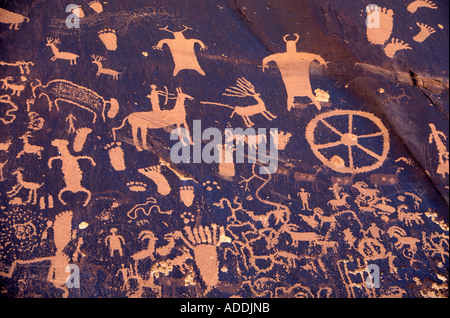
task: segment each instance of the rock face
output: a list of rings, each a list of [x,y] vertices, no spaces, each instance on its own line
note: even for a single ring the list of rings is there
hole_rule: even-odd
[[[68,10],[58,1],[46,1],[30,6],[24,2],[1,4],[0,12],[0,284],[3,296],[20,297],[448,297],[449,82],[448,1],[398,1],[382,8],[361,0],[281,0],[189,1],[159,0],[157,5],[132,0],[112,2],[89,1]],[[64,267],[71,268],[64,283]]]

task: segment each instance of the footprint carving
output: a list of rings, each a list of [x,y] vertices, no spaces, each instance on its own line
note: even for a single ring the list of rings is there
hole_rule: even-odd
[[[416,23],[419,27],[420,28],[420,32],[416,35],[413,37],[414,41],[419,42],[419,43],[424,41],[425,40],[432,34],[436,32],[435,29],[423,23]]]
[[[91,9],[92,9],[97,13],[101,13],[103,11],[103,7],[101,3],[98,1],[92,1],[88,3],[89,7],[91,7]]]
[[[157,192],[162,195],[167,195],[171,192],[171,188],[167,180],[161,172],[161,166],[159,165],[155,165],[157,166],[153,166],[139,169],[138,172],[142,174],[151,180],[156,184],[157,188]]]
[[[414,13],[416,12],[418,8],[425,7],[423,8],[437,9],[438,7],[436,4],[431,1],[427,0],[417,0],[411,3],[407,6],[407,10],[412,13]]]
[[[98,35],[100,39],[108,50],[113,51],[117,50],[117,40],[116,31],[112,29],[103,29],[98,32]]]
[[[373,44],[380,45],[384,45],[389,39],[392,33],[394,20],[394,13],[392,9],[382,8],[375,6],[371,6],[367,12],[368,18],[376,16],[379,16],[379,25],[375,25],[372,27],[367,27],[367,39]]]
[[[393,38],[390,43],[388,43],[384,49],[385,54],[389,57],[392,58],[393,58],[397,51],[402,50],[407,50],[411,49],[411,48],[408,43],[405,43],[404,41],[397,39]]]

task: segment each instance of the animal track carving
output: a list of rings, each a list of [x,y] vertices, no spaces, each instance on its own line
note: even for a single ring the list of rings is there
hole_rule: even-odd
[[[409,45],[409,44],[401,40],[393,38],[390,43],[388,43],[384,49],[385,54],[392,59],[396,53],[401,50],[408,50],[412,49]]]
[[[159,165],[155,165],[157,166],[153,166],[139,169],[138,172],[142,174],[151,180],[156,184],[157,188],[157,192],[162,195],[167,195],[171,192],[171,188],[167,180],[161,172],[161,166]]]
[[[424,8],[437,9],[438,7],[436,4],[431,1],[427,0],[417,0],[411,3],[407,6],[407,10],[412,13],[415,13],[417,10],[418,9],[422,7]]]
[[[436,32],[435,29],[423,23],[416,22],[418,23],[415,23],[419,26],[420,30],[420,31],[418,34],[413,37],[413,40],[420,43],[427,39],[430,35]]]
[[[379,25],[372,27],[367,27],[367,38],[372,44],[383,45],[387,42],[391,35],[392,34],[394,18],[393,19],[394,14],[393,9],[381,8],[377,6],[373,6],[370,12],[367,12],[368,16],[373,15],[374,11],[379,17]]]

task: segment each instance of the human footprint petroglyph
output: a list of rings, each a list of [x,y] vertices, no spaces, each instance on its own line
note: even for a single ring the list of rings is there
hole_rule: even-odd
[[[367,11],[368,18],[372,17],[372,19],[379,19],[377,24],[372,23],[373,21],[367,25],[367,39],[373,44],[380,45],[384,45],[389,39],[392,33],[394,22],[394,13],[392,9],[382,8],[375,6],[371,6],[369,5],[366,11]]]
[[[108,51],[114,51],[118,48],[117,42],[117,38],[116,31],[113,29],[103,29],[98,32],[98,35],[100,39]]]

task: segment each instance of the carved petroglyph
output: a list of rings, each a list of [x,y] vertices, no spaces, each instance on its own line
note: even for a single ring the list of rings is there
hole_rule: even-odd
[[[394,13],[392,9],[382,8],[375,6],[369,7],[367,14],[369,18],[369,16],[376,17],[379,21],[379,25],[374,25],[374,27],[367,27],[367,39],[373,44],[380,45],[384,45],[389,39],[392,33],[394,23]]]
[[[436,32],[435,29],[423,23],[416,22],[417,26],[419,26],[420,30],[420,32],[413,37],[414,41],[418,42],[420,43],[424,41],[430,36],[434,33]]]
[[[62,164],[61,168],[64,178],[65,187],[59,191],[58,198],[62,204],[66,205],[68,203],[62,197],[64,193],[68,192],[75,193],[82,192],[86,194],[83,206],[85,206],[89,203],[91,196],[91,192],[83,187],[81,183],[83,176],[83,174],[79,164],[79,160],[85,160],[89,161],[94,167],[96,164],[92,158],[87,156],[75,156],[71,155],[68,149],[68,140],[56,139],[52,141],[52,145],[58,149],[60,156],[51,157],[48,161],[48,165],[51,170],[52,165],[55,160],[60,160]]]
[[[417,9],[421,8],[438,9],[438,6],[433,2],[429,0],[418,0],[411,2],[407,7],[407,9],[410,13],[414,13],[418,10]]]
[[[249,81],[244,78],[239,78],[237,81],[236,87],[229,87],[223,95],[225,96],[238,97],[240,98],[249,97],[254,99],[258,103],[254,105],[244,106],[232,106],[219,103],[209,102],[200,102],[203,104],[207,104],[230,108],[234,110],[233,111],[230,117],[231,118],[236,114],[242,117],[247,127],[255,126],[249,117],[255,115],[260,114],[270,121],[276,118],[276,116],[267,111],[265,104],[261,97],[259,93],[256,93],[255,88]]]
[[[60,40],[58,39],[47,38],[47,41],[46,46],[50,47],[54,56],[51,59],[51,61],[56,61],[57,59],[68,60],[70,61],[70,65],[76,65],[76,59],[80,56],[78,55],[73,53],[67,52],[60,52],[56,45],[61,44]]]
[[[390,145],[388,130],[379,119],[370,113],[360,111],[342,110],[336,110],[316,116],[307,126],[305,136],[314,153],[319,160],[328,167],[338,172],[345,173],[361,173],[371,171],[381,167],[387,157]],[[354,121],[369,120],[376,126],[373,133],[358,134]],[[330,159],[325,156],[321,151],[326,150],[331,151],[338,146],[347,148],[348,154],[348,158],[346,161],[337,154]],[[382,149],[375,151],[367,148],[359,143],[360,140],[365,140],[375,138],[382,141]],[[375,161],[371,164],[358,164],[355,160],[353,153],[357,148]],[[318,131],[323,129],[335,137],[334,140],[326,143],[317,143],[316,138]],[[340,131],[327,121],[335,118],[342,118],[342,120],[347,122],[347,129]]]
[[[444,144],[444,140],[448,140],[446,136],[443,132],[437,130],[435,125],[429,122],[429,126],[431,130],[428,140],[430,144],[434,142],[438,151],[438,165],[436,173],[440,175],[444,179],[449,173],[449,154],[447,146]]]
[[[152,48],[158,50],[163,50],[163,46],[166,44],[170,49],[175,66],[173,76],[176,76],[180,71],[185,70],[193,70],[204,76],[205,74],[198,62],[195,52],[195,46],[197,43],[200,47],[200,50],[206,50],[207,46],[201,41],[196,39],[186,39],[183,33],[188,30],[191,30],[191,28],[184,26],[183,30],[178,32],[170,31],[167,26],[159,29],[165,31],[172,33],[175,39],[164,39],[159,41],[157,45]]]
[[[105,68],[104,69],[103,64],[102,62],[106,60],[105,58],[101,56],[91,55],[92,60],[93,59],[92,63],[96,65],[98,69],[97,73],[96,74],[97,77],[103,74],[111,76],[114,80],[118,80],[118,76],[123,73],[111,69]]]
[[[160,129],[170,127],[175,125],[180,129],[182,124],[186,130],[189,131],[189,127],[187,124],[186,120],[185,99],[193,100],[194,98],[182,92],[182,88],[177,88],[177,97],[175,105],[173,109],[169,110],[145,112],[135,112],[126,117],[122,122],[121,126],[112,129],[114,140],[116,140],[116,135],[117,131],[123,128],[128,121],[132,129],[132,134],[135,147],[139,151],[148,150],[147,139],[147,134],[149,129]],[[138,136],[139,132],[142,140],[139,143]]]
[[[285,53],[277,53],[264,58],[262,64],[263,70],[268,67],[268,63],[275,62],[279,69],[285,85],[288,97],[287,104],[287,109],[290,110],[295,106],[295,97],[308,97],[319,110],[321,109],[320,103],[314,94],[311,87],[309,69],[312,62],[316,60],[323,66],[327,67],[327,62],[320,56],[316,54],[298,52],[296,46],[296,45],[299,40],[299,34],[294,34],[296,38],[295,40],[288,40],[288,34],[283,38],[286,43],[287,48]]]
[[[1,23],[10,24],[9,29],[19,30],[19,25],[24,22],[29,23],[30,19],[22,15],[0,8],[0,21]]]
[[[115,118],[119,111],[119,105],[116,99],[112,98],[109,102],[95,92],[87,88],[75,84],[69,81],[61,79],[55,79],[44,85],[38,80],[36,85],[32,85],[32,90],[34,99],[39,98],[43,96],[47,97],[49,104],[49,111],[55,106],[58,111],[59,109],[59,102],[65,102],[77,106],[92,113],[93,115],[93,123],[96,123],[97,116],[101,116],[104,121],[106,120],[106,116],[109,118]],[[107,112],[107,107],[109,104],[109,109]]]

